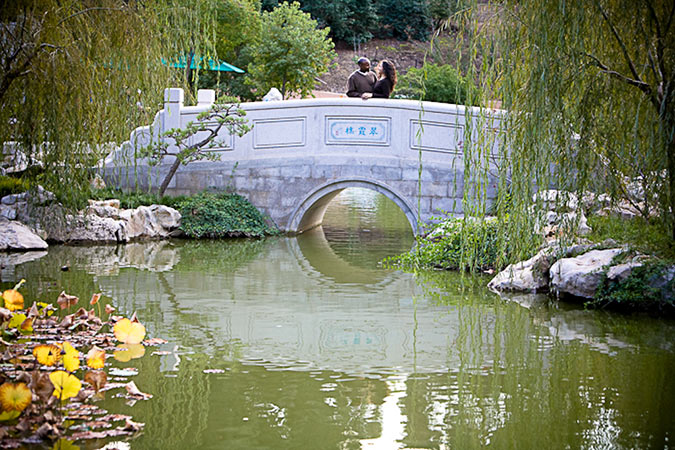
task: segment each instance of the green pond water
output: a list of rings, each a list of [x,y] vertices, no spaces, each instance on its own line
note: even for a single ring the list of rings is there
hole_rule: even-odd
[[[101,405],[111,412],[130,414],[146,428],[128,441],[132,449],[363,449],[430,448],[671,448],[675,425],[675,322],[590,310],[527,294],[503,299],[484,288],[489,278],[431,271],[415,275],[381,268],[377,261],[409,249],[414,241],[405,218],[393,203],[369,191],[347,190],[335,199],[327,213],[323,227],[297,237],[230,241],[164,241],[121,246],[51,247],[48,252],[23,254],[24,262],[2,267],[2,288],[26,277],[25,297],[53,301],[61,290],[85,298],[98,291],[123,314],[137,313],[151,337],[165,338],[168,343],[149,349],[143,358],[115,365],[139,369],[133,379],[141,391],[154,395],[152,399],[128,404],[111,394]],[[105,441],[76,443],[82,448],[101,448]]]

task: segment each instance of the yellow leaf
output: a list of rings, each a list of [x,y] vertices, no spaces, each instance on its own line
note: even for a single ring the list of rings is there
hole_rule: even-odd
[[[87,354],[87,364],[90,368],[95,369],[99,369],[104,367],[105,361],[105,352],[101,349],[97,347],[93,347]]]
[[[115,359],[121,362],[127,362],[132,359],[141,358],[145,353],[145,347],[141,344],[123,344],[125,345],[118,346],[113,354]]]
[[[2,296],[5,302],[5,308],[11,311],[21,310],[24,306],[24,299],[22,295],[16,289],[10,289],[3,292]]]
[[[25,383],[15,383],[5,382],[0,388],[0,404],[5,412],[12,410],[21,412],[31,403],[32,397],[32,393]]]
[[[74,372],[79,368],[80,364],[80,353],[68,342],[64,342],[63,347],[65,354],[63,358],[63,363],[66,370],[70,372]]]
[[[20,416],[21,412],[22,411],[10,410],[8,411],[3,411],[0,415],[0,422],[5,421],[9,421],[15,419]]]
[[[53,395],[63,401],[69,398],[76,396],[79,392],[82,386],[80,380],[75,376],[64,371],[55,371],[50,374],[49,377],[54,387]]]
[[[39,363],[44,365],[51,366],[55,365],[61,358],[61,350],[58,346],[51,344],[44,344],[34,347],[33,354],[37,359]]]
[[[20,313],[17,313],[13,315],[8,324],[9,329],[10,328],[18,328],[27,318],[28,317],[24,314]]]
[[[125,318],[116,323],[113,330],[116,338],[121,342],[125,344],[140,344],[145,336],[146,331],[144,326],[137,322],[131,322],[129,319]]]

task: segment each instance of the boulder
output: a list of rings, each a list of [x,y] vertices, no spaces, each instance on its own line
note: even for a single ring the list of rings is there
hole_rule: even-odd
[[[550,285],[552,291],[558,294],[565,294],[588,299],[593,298],[598,287],[605,275],[604,268],[609,265],[614,257],[626,251],[620,248],[603,250],[593,250],[573,258],[563,258],[554,263],[551,267],[550,272],[551,281]]]
[[[63,226],[59,226],[55,223],[48,227],[48,233],[49,239],[61,242],[127,242],[126,224],[122,221],[107,217],[101,217],[94,214],[84,215],[80,215],[75,216],[67,215]]]
[[[512,291],[535,292],[547,289],[549,282],[549,270],[554,260],[554,247],[546,247],[540,251],[534,256],[528,260],[509,265],[507,268],[495,276],[488,284],[488,288],[497,291]]]
[[[27,250],[44,249],[48,248],[48,244],[38,236],[33,233],[31,229],[19,222],[8,219],[4,217],[0,217],[0,250]]]
[[[120,211],[120,218],[126,222],[127,234],[128,239],[149,238],[164,238],[169,236],[172,231],[180,225],[180,213],[172,208],[161,205],[153,205],[149,207],[141,206],[132,210],[124,210]]]

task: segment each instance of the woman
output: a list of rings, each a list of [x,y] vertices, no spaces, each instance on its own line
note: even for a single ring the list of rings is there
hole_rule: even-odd
[[[375,70],[379,80],[374,85],[372,93],[366,93],[362,94],[362,99],[375,98],[389,98],[389,97],[395,86],[397,80],[395,67],[392,62],[383,59],[377,66]]]

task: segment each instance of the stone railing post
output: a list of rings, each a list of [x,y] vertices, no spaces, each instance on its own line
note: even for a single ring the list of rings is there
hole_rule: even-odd
[[[209,89],[200,89],[197,93],[197,106],[203,106],[201,107],[211,106],[215,101],[215,90]]]
[[[177,88],[168,88],[164,90],[164,109],[162,129],[160,131],[160,135],[165,132],[173,128],[181,128],[181,109],[183,108],[184,100],[184,93],[183,89]]]

